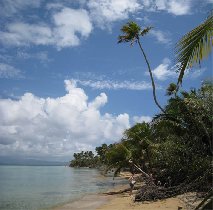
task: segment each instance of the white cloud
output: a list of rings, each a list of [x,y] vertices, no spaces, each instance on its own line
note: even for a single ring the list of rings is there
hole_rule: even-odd
[[[55,38],[58,47],[75,46],[79,45],[80,43],[80,38],[87,38],[91,32],[92,30],[92,24],[91,24],[89,16],[86,10],[82,9],[78,9],[78,10],[67,8],[63,8],[60,12],[53,15],[53,16],[55,27],[53,31]]]
[[[163,61],[163,63],[156,67],[152,72],[155,77],[159,80],[167,80],[167,79],[172,77],[172,78],[177,76],[177,74],[174,69],[174,67],[170,67],[171,61],[169,59],[165,58]]]
[[[25,93],[19,100],[4,99],[0,99],[0,151],[1,155],[14,155],[21,154],[27,156],[32,156],[37,157],[41,156],[48,157],[71,157],[73,152],[77,152],[83,150],[90,150],[104,142],[109,143],[120,139],[124,130],[129,128],[129,115],[125,113],[116,116],[108,113],[102,114],[99,109],[107,103],[107,96],[103,93],[98,96],[93,100],[89,102],[88,98],[83,89],[77,87],[75,82],[66,79],[65,84],[67,93],[64,96],[56,98],[41,98],[37,97],[31,93]]]
[[[139,123],[146,122],[147,123],[152,121],[152,117],[148,116],[139,116],[141,117],[137,116],[134,116],[133,119],[134,123]]]
[[[51,60],[49,57],[47,52],[46,51],[42,51],[35,53],[27,53],[29,52],[19,50],[18,52],[17,50],[17,58],[22,59],[35,59],[45,62],[47,62]]]
[[[20,70],[10,65],[4,63],[0,63],[0,78],[8,78],[6,79],[13,78],[20,78],[22,77],[21,72]]]
[[[150,34],[156,38],[158,42],[165,44],[171,44],[171,40],[170,36],[166,33],[162,31],[153,29],[153,30],[150,31]]]
[[[166,8],[167,11],[168,9],[168,12],[173,14],[176,15],[185,15],[190,13],[191,4],[191,0],[178,0],[180,1],[173,0],[169,0],[171,1],[167,1]],[[164,9],[163,7],[162,9]]]
[[[101,80],[97,81],[89,80],[72,80],[79,84],[86,87],[90,87],[94,89],[101,89],[99,90],[106,89],[110,89],[117,90],[121,89],[132,90],[145,90],[150,89],[152,88],[151,84],[144,81],[140,82],[132,81],[125,81],[121,82],[109,80]]]
[[[156,11],[161,10],[166,11],[169,13],[176,15],[183,15],[190,14],[190,12],[192,5],[192,1],[190,0],[178,0],[180,1],[174,0],[141,0],[143,7],[144,5],[144,10]]]
[[[91,0],[87,2],[88,9],[89,7],[91,18],[92,16],[93,21],[97,23],[99,27],[104,28],[110,24],[111,23],[115,21],[127,19],[131,13],[134,13],[141,9],[141,5],[138,2],[138,0],[101,0],[97,1],[95,0]]]
[[[165,58],[161,64],[157,66],[154,70],[152,70],[153,75],[159,80],[163,81],[168,79],[171,78],[177,78],[179,74],[177,71],[178,69],[179,64],[174,64],[176,65],[171,66],[171,61],[167,58]],[[186,69],[184,76],[187,79],[195,79],[199,77],[204,73],[206,69],[204,68],[196,68],[194,69]],[[144,74],[149,75],[147,72]]]
[[[41,23],[31,24],[20,22],[14,22],[7,25],[5,31],[0,31],[0,42],[4,44],[10,45],[21,46],[26,46],[31,44],[40,45],[51,45],[55,46],[60,49],[60,48],[67,47],[76,46],[80,44],[80,39],[88,37],[92,30],[92,25],[90,21],[87,11],[82,9],[76,9],[76,10],[68,8],[64,8],[58,11],[53,14],[53,27],[51,27],[45,23]]]
[[[4,44],[19,46],[25,46],[30,44],[43,45],[49,45],[53,42],[52,33],[51,29],[46,25],[44,24],[31,24],[19,22],[15,22],[7,25],[6,30],[5,32],[1,31],[0,34],[0,41]]]
[[[44,45],[49,45],[57,47],[59,49],[66,47],[78,46],[81,43],[82,39],[86,39],[92,32],[94,23],[103,29],[107,28],[110,29],[113,22],[128,19],[132,15],[139,19],[142,17],[137,17],[137,13],[140,11],[146,11],[163,10],[176,15],[181,15],[188,14],[192,6],[191,0],[182,0],[178,1],[172,0],[113,0],[103,0],[95,1],[97,0],[80,1],[75,4],[78,8],[71,8],[74,4],[66,2],[55,1],[51,3],[46,3],[44,9],[49,10],[46,14],[47,20],[42,22],[40,17],[37,13],[33,13],[26,19],[25,14],[22,10],[39,9],[41,5],[41,0],[36,1],[28,0],[23,1],[21,0],[5,0],[0,6],[2,13],[15,14],[19,17],[12,22],[4,21],[6,23],[0,32],[0,41],[2,44],[14,46]],[[169,36],[161,31],[156,30],[150,33],[156,37],[159,42],[166,43],[170,41]],[[29,19],[34,21],[29,22],[22,21]]]
[[[19,12],[21,10],[32,8],[38,8],[40,6],[41,2],[41,0],[2,0],[4,1],[0,1],[0,15],[6,16],[10,16],[15,14]]]

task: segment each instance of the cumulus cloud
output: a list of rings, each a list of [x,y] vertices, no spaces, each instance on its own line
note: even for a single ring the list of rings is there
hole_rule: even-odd
[[[190,14],[192,5],[192,1],[190,0],[178,0],[180,1],[172,0],[141,0],[143,5],[144,5],[144,9],[154,11],[162,10],[175,15],[183,15]]]
[[[172,66],[171,63],[171,61],[167,58],[166,57],[160,65],[159,65],[152,71],[154,76],[159,80],[164,81],[170,78],[176,78],[178,77],[178,73],[177,71],[180,64],[178,63]],[[185,77],[189,79],[196,79],[202,75],[207,70],[204,68],[197,68],[193,69],[193,71],[190,69],[186,69],[185,73]],[[145,74],[148,75],[147,71]]]
[[[53,27],[44,23],[39,23],[31,24],[23,22],[14,22],[7,25],[5,31],[0,31],[0,42],[4,44],[10,45],[21,46],[26,46],[31,44],[40,45],[51,45],[55,46],[60,49],[60,48],[67,47],[76,46],[80,44],[80,39],[88,37],[92,30],[92,24],[86,10],[80,9],[63,8],[59,11],[53,13],[52,19],[53,21]]]
[[[82,9],[77,9],[79,10],[68,8],[63,8],[60,12],[53,15],[54,22],[55,24],[55,28],[53,29],[55,38],[56,41],[57,39],[57,44],[59,47],[74,46],[81,44],[80,43],[80,38],[87,38],[91,32],[92,30],[92,24],[90,20],[90,18],[86,10]]]
[[[103,28],[111,23],[115,21],[127,19],[131,13],[135,13],[141,9],[141,5],[139,4],[137,0],[101,0],[97,1],[95,0],[91,0],[87,3],[88,9],[89,7],[91,18],[92,16],[93,21],[97,23],[99,27]]]
[[[133,15],[137,18],[137,13],[140,11],[150,11],[161,10],[176,15],[184,15],[189,13],[192,6],[192,0],[179,0],[181,1],[170,0],[98,0],[79,1],[76,3],[69,3],[65,1],[59,1],[57,0],[51,3],[44,1],[43,5],[46,13],[47,20],[44,21],[38,13],[32,13],[30,16],[24,17],[26,14],[21,10],[26,10],[35,11],[31,8],[38,10],[41,6],[41,0],[36,1],[28,0],[24,1],[20,0],[6,0],[0,2],[0,12],[6,14],[11,15],[15,14],[18,18],[12,19],[12,21],[2,21],[6,25],[0,29],[0,42],[7,45],[14,46],[44,45],[49,45],[57,47],[59,49],[69,47],[78,46],[82,40],[88,38],[92,31],[94,26],[95,25],[103,29],[111,29],[111,24],[117,21],[128,19]],[[169,39],[169,36],[161,31],[156,30],[150,33],[156,37],[159,42],[168,43]]]
[[[0,78],[7,78],[5,79],[13,78],[21,78],[22,76],[22,75],[20,70],[10,65],[4,63],[0,63]]]
[[[141,117],[137,116],[134,116],[133,119],[134,123],[138,123],[147,122],[145,123],[151,122],[152,118],[153,117],[147,116],[139,116]]]
[[[167,79],[172,77],[172,78],[177,76],[177,72],[176,74],[174,67],[170,67],[171,63],[171,61],[167,58],[166,57],[163,61],[163,63],[158,66],[152,71],[154,76],[159,80],[163,80],[161,81],[167,80]]]
[[[182,15],[189,14],[190,12],[191,4],[191,0],[178,0],[180,1],[172,0],[164,0],[160,1],[156,1],[157,8],[160,10],[165,10],[175,15]]]
[[[69,80],[65,80],[66,95],[56,98],[41,98],[37,97],[31,93],[26,93],[17,100],[7,99],[0,99],[0,149],[1,155],[5,155],[9,154],[14,155],[20,154],[33,157],[65,157],[63,158],[71,157],[73,152],[81,151],[82,149],[87,150],[94,149],[94,147],[104,142],[109,143],[120,139],[124,130],[129,128],[129,115],[125,113],[116,116],[109,113],[101,114],[100,109],[103,106],[107,103],[107,96],[103,93],[98,96],[93,100],[90,100],[83,89],[77,87],[75,82]]]
[[[120,90],[118,89],[135,90],[145,90],[150,89],[152,88],[151,84],[144,81],[140,82],[136,81],[123,81],[121,82],[109,80],[101,80],[97,81],[89,80],[79,80],[74,79],[73,81],[74,81],[79,84],[86,87],[90,87],[94,89],[98,89],[100,90],[107,89]]]
[[[53,42],[52,37],[52,32],[50,28],[47,25],[43,24],[31,24],[20,22],[16,22],[14,23],[8,24],[6,27],[6,31],[1,31],[0,34],[0,41],[4,44],[19,46],[32,44],[43,45],[48,45],[52,43]]]

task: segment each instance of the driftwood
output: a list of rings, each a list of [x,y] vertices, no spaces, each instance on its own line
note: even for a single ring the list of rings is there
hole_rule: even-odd
[[[173,197],[187,192],[198,191],[203,192],[207,192],[211,190],[212,182],[212,180],[210,184],[208,181],[208,170],[205,174],[192,181],[188,180],[176,186],[168,187],[161,186],[157,186],[152,182],[148,179],[147,178],[146,184],[141,187],[136,194],[135,199],[135,201],[147,201],[159,199],[163,199]]]
[[[142,186],[135,186],[134,189],[138,191],[137,192],[135,196],[135,201],[139,202],[144,201],[150,201],[164,199],[172,197],[189,192],[197,191],[204,192],[211,192],[197,208],[198,209],[206,209],[205,207],[211,206],[213,202],[213,198],[211,186],[212,186],[212,181],[210,184],[208,181],[208,171],[203,175],[192,181],[191,180],[187,180],[176,186],[168,186],[170,187],[162,186],[157,186],[154,182],[153,176],[146,173],[138,167],[138,166],[131,162],[131,164],[141,172],[144,177],[144,181]],[[116,191],[115,191],[104,193],[106,195],[110,195],[121,194],[130,191],[130,188],[125,188],[127,189]],[[205,206],[204,208],[202,207]]]
[[[122,190],[116,191],[112,191],[104,193],[102,194],[106,195],[110,195],[121,194],[127,192],[131,191],[130,190],[130,188],[127,188]],[[138,190],[142,187],[140,186],[136,186],[135,185],[134,190]]]
[[[163,199],[172,197],[188,192],[192,191],[196,191],[198,189],[199,183],[197,182],[194,182],[190,183],[183,183],[177,186],[168,187],[168,188],[160,186],[153,185],[147,184],[141,187],[136,194],[135,199],[135,201],[148,201],[152,200]]]
[[[172,197],[175,195],[180,194],[178,188],[169,187],[171,188],[160,187],[155,185],[143,185],[140,190],[138,190],[137,194],[136,192],[135,201],[147,201],[161,199]]]

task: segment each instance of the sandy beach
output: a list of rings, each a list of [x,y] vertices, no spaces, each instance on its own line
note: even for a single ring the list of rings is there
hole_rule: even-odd
[[[156,209],[161,210],[192,210],[198,205],[201,200],[196,198],[196,193],[189,193],[170,198],[156,201],[134,202],[134,196],[137,191],[138,190],[134,190],[131,197],[128,192],[123,193],[119,194],[110,195],[104,194],[99,194],[87,195],[78,200],[53,208],[52,210],[142,210],[140,209],[147,210],[152,210]],[[129,187],[128,185],[123,185],[118,187],[114,188],[110,191],[116,192],[125,189]],[[119,174],[123,178],[128,179],[131,174],[127,172]]]
[[[59,206],[51,209],[54,210],[142,210],[140,209],[147,210],[151,210],[155,209],[162,210],[176,210],[180,209],[185,210],[191,210],[201,201],[197,199],[195,203],[195,197],[196,197],[195,193],[189,193],[175,197],[162,200],[147,202],[149,201],[141,202],[134,202],[134,193],[136,193],[136,189],[131,197],[128,192],[126,193],[119,194],[113,195],[99,194],[87,195],[78,200]],[[128,187],[129,186],[122,186],[116,189],[118,190],[122,190]]]
[[[134,202],[133,200],[133,196],[131,196],[127,193],[122,193],[124,194],[116,195],[90,195],[86,196],[79,200],[54,208],[53,210],[137,210],[141,209],[146,210],[151,210],[155,209],[162,210],[178,210],[178,208],[184,210],[188,210],[191,208],[187,208],[186,204],[178,197],[152,202]]]
[[[162,210],[168,209],[166,210],[177,210],[179,206],[181,209],[185,210],[187,209],[185,205],[180,199],[176,198],[171,198],[159,201],[153,202],[133,202],[133,198],[127,194],[124,195],[122,195],[115,197],[108,202],[108,203],[101,206],[102,207],[96,208],[99,210],[110,210],[114,209],[119,210],[137,210],[141,209],[146,210],[151,210],[155,209]]]

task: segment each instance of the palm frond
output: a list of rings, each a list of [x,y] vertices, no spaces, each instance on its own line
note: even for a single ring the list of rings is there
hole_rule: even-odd
[[[203,23],[188,33],[176,44],[176,48],[175,53],[176,51],[177,57],[176,62],[180,64],[178,69],[179,73],[178,82],[177,84],[181,84],[185,71],[187,68],[191,68],[194,64],[199,63],[203,58],[208,56],[211,51],[213,44],[213,18],[212,13]]]
[[[142,36],[146,35],[153,27],[148,27],[144,29],[143,29],[140,34]]]

